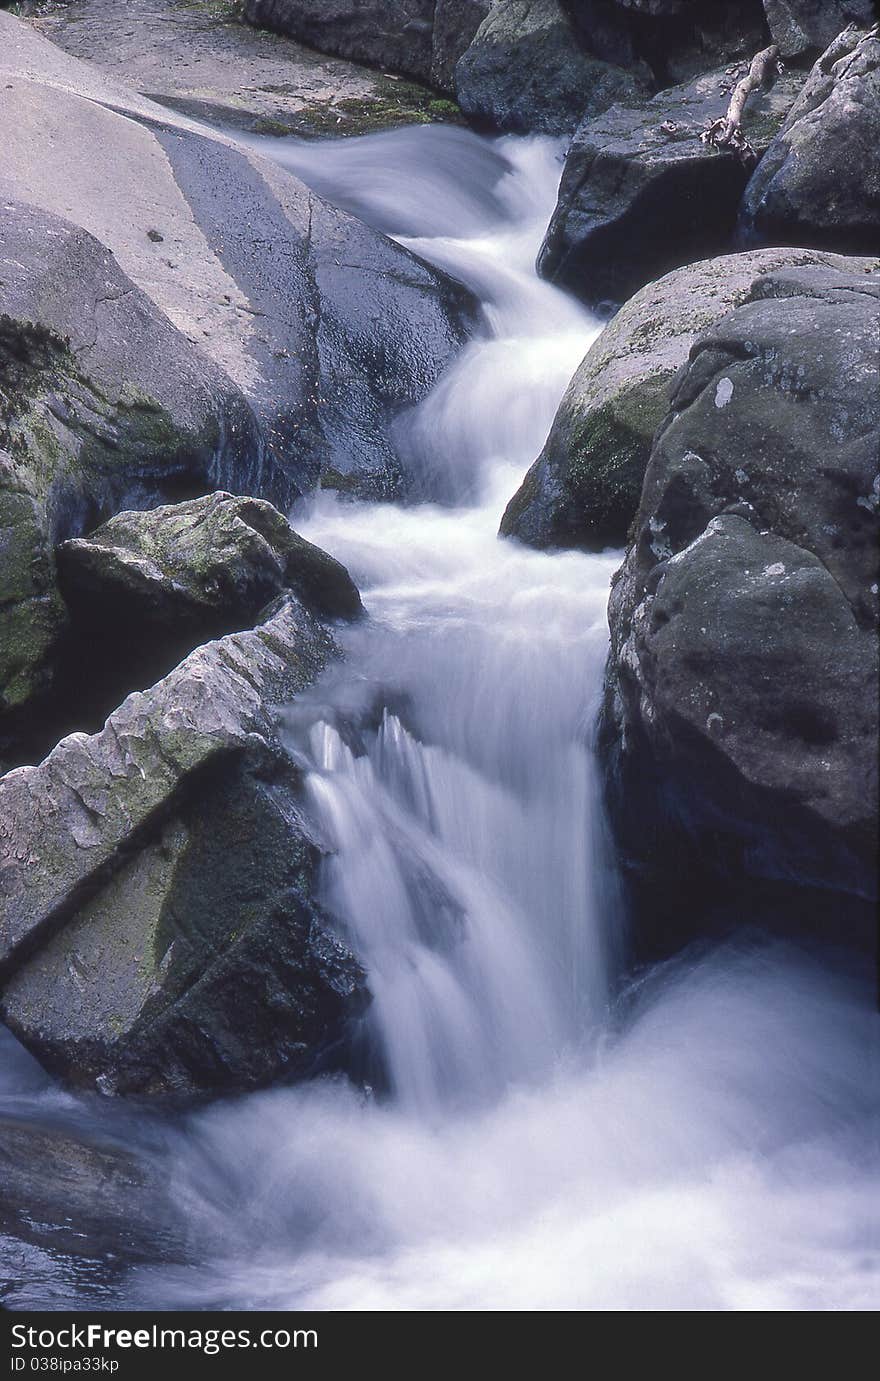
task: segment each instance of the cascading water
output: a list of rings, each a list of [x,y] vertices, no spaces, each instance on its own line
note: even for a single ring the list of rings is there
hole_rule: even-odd
[[[467,348],[426,404],[399,423],[400,441],[427,492],[458,496],[456,507],[353,507],[324,498],[298,526],[347,562],[364,590],[372,622],[346,637],[346,662],[327,687],[331,713],[312,723],[302,742],[311,804],[336,853],[326,871],[326,900],[366,965],[373,997],[369,1022],[397,1101],[423,1112],[497,1093],[513,1081],[545,1074],[605,1016],[614,881],[604,852],[590,744],[606,643],[604,604],[614,558],[549,560],[496,540],[500,507],[546,437],[559,397],[599,325],[580,308],[535,277],[533,265],[557,171],[549,140],[482,142],[460,130],[402,132],[331,149],[329,159],[316,159],[313,146],[295,145],[285,159],[307,177],[313,164],[346,188],[348,204],[389,231],[406,228],[408,246],[454,272],[480,294],[487,334]],[[425,175],[394,179],[408,188],[398,223],[382,176],[422,145]],[[316,714],[312,696],[295,707],[299,722]],[[438,187],[438,170],[455,168],[456,182]]]
[[[310,808],[333,849],[323,874],[324,900],[366,965],[373,997],[367,1020],[373,1064],[389,1087],[374,1096],[337,1079],[250,1096],[151,1130],[121,1111],[118,1131],[172,1168],[172,1193],[195,1238],[207,1243],[197,1266],[141,1268],[95,1290],[68,1259],[30,1258],[18,1305],[94,1301],[120,1306],[357,1309],[813,1310],[870,1308],[879,1229],[872,1189],[872,1015],[857,984],[792,946],[752,940],[682,957],[619,992],[620,913],[591,750],[607,637],[603,607],[616,555],[538,554],[495,537],[501,509],[542,444],[561,393],[599,324],[534,275],[532,264],[559,172],[553,145],[541,139],[484,141],[462,130],[423,128],[339,143],[259,142],[332,201],[345,205],[474,287],[484,305],[485,335],[466,349],[423,407],[401,421],[400,440],[430,501],[411,508],[318,500],[294,519],[299,530],[349,565],[362,590],[370,620],[340,634],[346,658],[285,713],[288,739],[306,769]],[[30,1068],[13,1072],[5,1099],[83,1123],[90,1110],[45,1086]]]

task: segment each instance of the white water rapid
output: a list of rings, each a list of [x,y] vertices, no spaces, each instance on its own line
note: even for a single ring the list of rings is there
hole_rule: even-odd
[[[430,126],[329,144],[261,140],[259,145],[331,200],[344,205],[472,286],[484,305],[485,328],[406,427],[428,491],[446,500],[408,508],[318,500],[293,517],[298,530],[347,564],[362,591],[369,619],[340,634],[346,659],[286,712],[286,732],[308,773],[308,804],[335,852],[323,873],[324,901],[367,969],[373,998],[366,1033],[378,1086],[363,1093],[340,1078],[261,1093],[197,1112],[158,1136],[174,1167],[172,1188],[182,1217],[222,1244],[197,1266],[143,1266],[103,1289],[102,1302],[136,1307],[361,1310],[855,1310],[873,1308],[880,1229],[874,1183],[870,997],[814,953],[757,938],[691,954],[622,986],[623,924],[591,747],[607,643],[604,602],[620,553],[543,555],[495,537],[502,508],[543,443],[562,392],[600,324],[533,273],[534,256],[553,204],[559,169],[556,147],[542,139],[487,141],[465,131]],[[93,1298],[68,1264],[47,1261],[24,1303]],[[75,1099],[18,1081],[8,1098],[76,1107]]]

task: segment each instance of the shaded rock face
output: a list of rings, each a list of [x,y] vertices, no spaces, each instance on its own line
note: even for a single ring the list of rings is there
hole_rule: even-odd
[[[612,638],[602,732],[613,818],[636,898],[657,942],[675,940],[690,916],[738,894],[741,921],[755,901],[780,889],[795,900],[803,929],[824,915],[842,939],[871,932],[867,901],[876,891],[877,581],[877,466],[880,401],[877,360],[878,277],[817,267],[779,271],[757,281],[750,300],[696,342],[652,451],[632,546],[614,584],[609,610]]]
[[[555,135],[570,134],[584,116],[605,110],[615,102],[630,99],[646,88],[645,81],[582,50],[566,14],[558,0],[500,0],[492,8],[455,70],[456,95],[463,112],[494,127],[521,132],[532,131]]]
[[[245,394],[262,425],[266,456],[287,485],[282,507],[322,480],[371,497],[403,497],[409,478],[393,437],[398,412],[423,400],[474,326],[475,304],[466,290],[350,215],[332,208],[278,166],[134,93],[46,42],[21,22],[0,13],[0,116],[6,134],[0,190],[80,223],[113,252],[121,268],[188,337],[198,343]],[[280,496],[251,485],[251,491],[278,501]],[[43,150],[37,176],[31,150]]]
[[[803,92],[746,187],[740,214],[740,230],[746,242],[814,245],[858,253],[880,251],[880,162],[876,155],[880,132],[880,35],[848,31],[837,38],[814,66]]]
[[[232,1091],[311,1071],[332,1054],[364,1000],[363,975],[314,902],[314,882],[322,850],[300,808],[298,774],[275,734],[273,706],[311,682],[334,652],[332,640],[291,595],[273,604],[260,627],[200,647],[151,690],[129,696],[98,734],[67,737],[39,767],[17,769],[0,780],[0,895],[0,963],[5,981],[0,1008],[5,1023],[47,1069],[74,1084],[114,1092],[198,1094]]]
[[[491,0],[435,0],[434,11],[431,81],[441,89],[454,95],[456,65],[469,46],[480,26],[486,18],[491,8]]]
[[[852,23],[868,26],[878,18],[875,0],[764,0],[764,7],[772,38],[780,47],[783,57],[790,58],[826,48],[839,33]]]
[[[768,40],[761,0],[660,0],[632,4],[615,0],[411,0],[402,5],[391,0],[245,0],[244,13],[251,22],[300,39],[323,51],[374,64],[425,81],[452,95],[479,120],[505,129],[570,133],[586,109],[598,112],[625,90],[684,81],[723,61],[749,56]]]
[[[545,446],[505,511],[499,531],[536,547],[577,547],[589,550],[623,544],[638,507],[654,434],[667,413],[673,383],[697,337],[746,299],[756,278],[778,268],[817,265],[860,272],[880,268],[878,259],[855,260],[810,250],[767,249],[713,259],[679,269],[640,290],[607,325],[585,357],[562,400]]]
[[[266,501],[218,493],[180,504],[118,514],[87,537],[68,540],[57,551],[59,587],[70,615],[74,652],[64,670],[65,695],[78,727],[98,725],[131,689],[149,686],[203,641],[252,626],[260,610],[283,591],[292,591],[318,618],[347,619],[362,614],[361,597],[344,566],[293,532],[285,518]]]
[[[668,88],[643,104],[615,105],[603,115],[585,120],[577,130],[567,156],[557,204],[538,258],[539,273],[590,303],[624,301],[647,282],[678,266],[725,248],[732,239],[739,203],[748,179],[748,171],[732,152],[713,150],[698,139],[706,123],[724,114],[736,75],[718,70],[682,86]],[[767,148],[791,107],[802,80],[797,75],[785,75],[767,92],[755,95],[747,108],[743,128],[758,153]]]
[[[767,40],[761,0],[634,0],[564,0],[564,5],[584,45],[595,54],[628,67],[637,63],[649,69],[659,87],[680,83],[721,64],[736,59],[749,59]]]
[[[244,13],[251,23],[289,34],[321,50],[403,72],[427,80],[431,80],[433,64],[433,32],[435,0],[398,0],[393,6],[385,0],[245,0]]]
[[[266,455],[259,424],[242,393],[121,272],[112,255],[88,233],[35,208],[4,199],[0,205],[0,665],[0,758],[34,726],[33,713],[50,700],[71,638],[68,613],[58,588],[53,546],[122,505],[139,506],[221,485],[283,495],[285,485]]]

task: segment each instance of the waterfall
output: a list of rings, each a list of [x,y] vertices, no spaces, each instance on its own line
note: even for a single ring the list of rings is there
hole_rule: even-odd
[[[543,443],[560,397],[599,323],[533,273],[534,254],[552,207],[560,167],[554,143],[540,138],[484,140],[464,130],[424,127],[340,142],[253,141],[316,188],[468,283],[483,302],[484,328],[421,407],[399,421],[399,442],[418,471],[423,501],[410,507],[346,503],[324,494],[293,515],[296,528],[348,565],[362,591],[369,618],[338,634],[346,656],[284,712],[284,732],[306,775],[307,804],[329,848],[321,882],[324,904],[366,967],[373,999],[365,1022],[376,1088],[357,1088],[340,1076],[227,1101],[146,1132],[135,1111],[123,1114],[143,1154],[159,1148],[181,1219],[208,1248],[192,1266],[144,1266],[93,1292],[74,1261],[40,1259],[30,1304],[57,1298],[122,1307],[362,1310],[871,1310],[880,1233],[875,1185],[873,1013],[858,983],[796,945],[750,938],[690,954],[625,981],[620,962],[622,919],[593,756],[593,734],[607,643],[605,597],[620,554],[539,554],[495,536],[501,511]],[[30,1066],[9,1097],[62,1100],[82,1125],[95,1115],[66,1094],[34,1091]]]
[[[293,519],[305,535],[346,561],[363,591],[371,622],[345,638],[346,661],[323,688],[330,707],[302,732],[307,706],[296,705],[294,740],[310,770],[308,800],[334,852],[324,873],[324,901],[369,974],[371,1039],[397,1102],[425,1113],[491,1096],[522,1079],[546,1078],[559,1060],[602,1027],[606,1014],[614,943],[620,927],[591,744],[607,641],[604,608],[609,578],[619,556],[542,556],[496,539],[500,508],[545,439],[561,394],[599,326],[593,317],[535,275],[533,266],[558,174],[555,145],[547,139],[482,141],[461,130],[415,129],[316,150],[308,144],[281,145],[284,160],[306,178],[319,166],[319,187],[467,283],[481,299],[486,325],[425,403],[398,424],[398,438],[428,497],[456,496],[455,506],[359,506],[324,498]]]

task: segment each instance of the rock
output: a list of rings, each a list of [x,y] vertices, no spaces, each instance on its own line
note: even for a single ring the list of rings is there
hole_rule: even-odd
[[[805,931],[818,922],[835,927],[837,939],[869,938],[876,879],[877,801],[877,462],[880,421],[876,332],[880,277],[816,266],[784,270],[757,280],[751,298],[696,342],[652,451],[631,548],[614,584],[609,610],[612,639],[602,733],[613,819],[641,917],[651,916],[655,944],[699,925],[723,896],[735,900],[739,923],[762,920],[754,901],[781,892]]]
[[[740,217],[741,232],[746,242],[816,245],[856,253],[871,253],[880,250],[880,168],[876,154],[880,133],[880,34],[850,31],[841,35],[814,66],[803,92],[745,188]]]
[[[81,710],[77,726],[98,725],[131,689],[149,686],[202,642],[252,626],[259,612],[280,593],[291,590],[318,618],[349,619],[362,614],[361,598],[345,567],[292,531],[285,518],[267,502],[218,492],[186,503],[118,514],[87,537],[68,540],[57,551],[59,586],[70,615],[77,660],[85,674],[79,678],[73,665],[67,669],[65,692]]]
[[[224,1093],[311,1071],[331,1055],[364,1002],[363,974],[313,900],[321,847],[300,807],[298,771],[278,740],[272,707],[311,682],[335,650],[329,636],[291,595],[273,604],[261,626],[200,647],[149,691],[130,695],[96,735],[67,737],[38,767],[20,768],[0,779],[0,962],[5,980],[0,1012],[10,1029],[49,1071],[78,1086],[96,1086],[104,1093]]]
[[[600,0],[567,0],[566,6],[587,48],[597,54],[627,66],[639,61],[646,63],[659,87],[685,82],[722,64],[737,60],[748,61],[767,41],[760,0],[635,0],[614,0],[610,5]],[[620,41],[621,30],[628,38],[633,57],[627,55]]]
[[[43,726],[34,718],[64,689],[57,684],[70,633],[67,610],[59,594],[53,547],[120,506],[143,506],[178,493],[216,487],[251,488],[283,499],[287,487],[267,457],[260,428],[245,398],[224,373],[177,331],[155,305],[121,271],[110,253],[88,233],[35,208],[4,199],[0,204],[0,579],[0,758],[24,750]]]
[[[454,94],[456,65],[470,45],[478,29],[486,18],[491,8],[491,0],[437,0],[434,6],[431,79],[438,88]]]
[[[501,129],[522,132],[533,131],[556,135],[571,134],[583,116],[606,110],[616,101],[632,99],[646,84],[634,75],[594,57],[581,49],[560,0],[497,0],[455,69],[455,90],[460,107],[467,115]]]
[[[877,17],[873,0],[764,0],[764,9],[773,40],[780,46],[784,58],[798,57],[813,51],[825,49],[837,35],[852,22],[868,27]]]
[[[780,268],[813,265],[860,270],[880,269],[880,260],[855,260],[814,251],[769,249],[721,257],[681,268],[640,290],[606,326],[585,357],[562,400],[545,447],[506,509],[499,531],[536,547],[580,547],[588,550],[623,544],[638,507],[653,437],[668,410],[671,387],[696,338],[745,299],[757,277]]]
[[[557,204],[537,262],[540,274],[590,302],[623,301],[649,281],[682,264],[725,250],[732,239],[739,202],[748,180],[748,171],[732,152],[713,150],[698,139],[704,126],[725,112],[736,74],[716,71],[685,85],[666,89],[642,104],[616,105],[602,115],[587,119],[578,127],[567,156]],[[767,92],[752,96],[742,127],[757,152],[765,150],[790,109],[802,79],[787,73]]]
[[[0,1231],[53,1251],[69,1252],[92,1259],[107,1259],[124,1263],[186,1260],[189,1254],[179,1220],[170,1201],[167,1178],[163,1180],[158,1170],[111,1140],[87,1138],[72,1127],[0,1115]]]
[[[188,4],[175,0],[130,0],[121,25],[117,0],[89,0],[74,6],[51,4],[35,27],[53,43],[159,103],[225,130],[238,129],[254,135],[342,136],[450,116],[449,102],[438,102],[431,88],[319,53],[287,37],[242,23],[238,0]]]
[[[285,505],[320,481],[373,497],[402,497],[409,479],[394,439],[394,419],[428,393],[464,341],[474,320],[475,304],[466,290],[352,216],[329,206],[287,172],[229,139],[147,100],[55,48],[20,21],[0,13],[0,118],[6,131],[0,191],[64,216],[91,232],[114,253],[121,268],[184,333],[197,342],[243,391],[263,424],[268,457],[288,482]],[[39,166],[33,160],[34,146],[42,149]]]
[[[79,600],[125,608],[125,617],[161,623],[190,622],[199,633],[236,631],[223,624],[250,625],[261,608],[284,590],[293,590],[318,618],[355,618],[362,612],[361,598],[345,567],[292,530],[286,519],[267,501],[238,497],[221,491],[179,504],[118,514],[87,537],[67,541],[58,552],[67,603]]]
[[[244,14],[250,23],[294,36],[320,50],[430,80],[433,60],[434,0],[397,0],[392,5],[386,0],[244,0]]]

